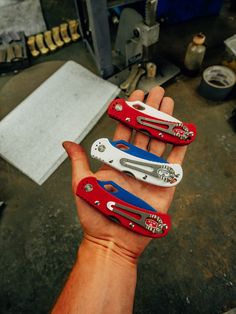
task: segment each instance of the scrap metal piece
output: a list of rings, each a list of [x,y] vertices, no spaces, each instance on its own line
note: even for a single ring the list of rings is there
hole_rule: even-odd
[[[136,75],[131,83],[127,89],[125,93],[128,96],[135,90],[138,83],[140,79],[146,72],[143,68],[140,67]]]
[[[27,44],[29,48],[30,52],[33,57],[36,57],[41,54],[40,53],[36,48],[36,45],[35,36],[30,36],[29,38],[28,36]]]
[[[58,48],[57,47],[53,42],[52,37],[52,32],[50,29],[49,31],[45,31],[44,34],[44,39],[46,44],[50,51],[54,51]]]
[[[78,32],[78,26],[79,24],[77,20],[71,20],[67,23],[69,24],[69,29],[72,41],[76,41],[80,38],[80,34]]]
[[[71,42],[71,39],[68,34],[68,24],[66,23],[64,23],[60,25],[60,31],[61,37],[64,42],[65,43],[67,44]]]
[[[6,49],[7,49],[7,53],[6,62],[11,62],[15,57],[15,55],[13,47],[14,46],[8,45]]]
[[[18,61],[23,59],[22,45],[18,44],[14,44],[13,47],[15,55],[15,56],[13,60],[14,61]]]
[[[41,54],[43,54],[43,55],[48,53],[49,52],[49,48],[46,47],[44,43],[44,39],[43,34],[38,34],[35,36],[36,44]]]
[[[2,47],[4,48],[0,47],[0,63],[3,62],[7,61],[6,60],[6,48]]]
[[[57,27],[53,27],[52,30],[52,34],[53,40],[57,47],[62,47],[64,45],[64,41],[61,40],[60,35],[60,29],[57,25]]]
[[[124,82],[120,84],[120,88],[123,90],[127,90],[137,74],[140,66],[139,64],[134,64],[131,68],[131,70],[128,77]]]

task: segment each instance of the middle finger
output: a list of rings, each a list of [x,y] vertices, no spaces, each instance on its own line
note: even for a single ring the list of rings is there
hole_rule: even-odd
[[[162,87],[158,86],[155,87],[150,90],[150,91],[146,101],[146,104],[153,107],[157,109],[160,107],[162,99],[164,95],[164,90]],[[149,140],[149,136],[146,135],[139,132],[136,132],[133,142],[134,145],[142,149],[148,150],[147,149],[150,138]]]

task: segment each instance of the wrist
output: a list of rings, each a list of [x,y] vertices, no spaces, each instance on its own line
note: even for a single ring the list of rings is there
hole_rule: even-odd
[[[137,268],[136,267],[138,260],[138,256],[131,251],[130,251],[125,248],[121,247],[115,242],[111,239],[105,239],[94,237],[85,233],[85,234],[79,249],[79,254],[82,250],[83,254],[85,252],[88,254],[92,254],[93,258],[98,258],[105,259],[108,261],[116,263],[118,265],[127,267],[128,266]]]

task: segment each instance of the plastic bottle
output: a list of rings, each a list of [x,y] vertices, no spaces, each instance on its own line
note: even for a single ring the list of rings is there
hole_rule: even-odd
[[[192,41],[188,46],[186,51],[184,63],[186,72],[186,74],[193,76],[198,74],[201,68],[201,67],[204,57],[206,49],[205,44],[204,46],[205,40],[205,35],[201,33],[199,33],[194,36]]]

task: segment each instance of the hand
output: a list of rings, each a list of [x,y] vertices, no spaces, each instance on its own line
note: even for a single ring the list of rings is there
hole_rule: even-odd
[[[63,145],[71,160],[72,164],[72,187],[74,195],[78,184],[82,178],[89,176],[94,176],[99,180],[112,180],[123,188],[141,198],[157,210],[164,213],[167,213],[174,195],[175,187],[164,188],[152,185],[135,179],[104,164],[95,174],[90,169],[87,157],[82,147],[72,142],[64,142]],[[150,238],[142,236],[126,229],[123,227],[109,220],[99,212],[89,205],[83,200],[76,196],[76,202],[79,218],[84,231],[84,237],[88,240],[101,245],[109,247],[112,245],[119,254],[123,254],[135,258],[139,256],[151,240]],[[164,89],[157,86],[151,90],[145,103],[172,116],[174,105],[174,101],[168,97],[164,97]],[[167,145],[155,139],[151,139],[142,133],[136,132],[134,137],[133,144],[140,148],[147,150],[159,156],[163,155]],[[187,146],[173,146],[167,160],[171,163],[177,163],[182,164]],[[125,126],[119,123],[116,128],[113,140],[124,140],[128,142],[131,140],[132,130]],[[128,100],[132,101],[137,100],[144,101],[144,93],[140,90],[135,90]]]

